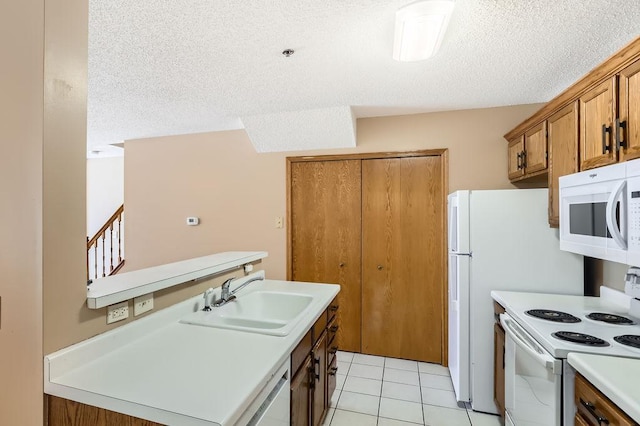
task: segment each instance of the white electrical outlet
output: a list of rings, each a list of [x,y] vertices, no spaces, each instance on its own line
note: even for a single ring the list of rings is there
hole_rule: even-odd
[[[120,303],[109,306],[107,312],[107,324],[109,324],[126,319],[129,315],[128,300]]]
[[[137,316],[148,311],[152,310],[154,306],[153,301],[153,292],[139,297],[134,298],[134,316]]]

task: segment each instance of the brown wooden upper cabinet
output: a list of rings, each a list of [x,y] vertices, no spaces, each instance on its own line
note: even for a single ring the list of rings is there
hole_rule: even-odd
[[[607,79],[584,94],[579,98],[580,110],[580,150],[581,154],[580,169],[585,170],[640,157],[640,59],[613,76]]]
[[[640,157],[640,59],[620,72],[618,84],[619,88],[619,103],[618,118],[615,124],[616,136],[623,148],[620,152],[621,160],[630,160]]]
[[[578,105],[576,101],[561,109],[547,120],[548,131],[549,161],[549,174],[548,178],[549,190],[548,218],[550,226],[559,227],[559,177],[577,172],[579,170],[578,166]]]
[[[615,102],[616,78],[610,78],[584,94],[579,99],[580,121],[580,166],[581,170],[607,165],[617,161],[617,153],[613,145],[613,123],[615,112]]]
[[[529,129],[521,136],[511,140],[509,143],[509,179],[513,181],[539,175],[547,171],[548,162],[547,161],[548,157],[546,127],[546,120]]]
[[[524,135],[510,141],[509,140],[508,151],[508,176],[510,180],[515,180],[520,178],[524,176],[524,169],[522,166],[521,157],[524,150]]]
[[[550,226],[559,226],[559,177],[570,174],[622,161],[640,158],[640,37],[638,37],[548,103],[505,135],[508,145],[508,178],[516,185],[520,182],[541,184],[540,177],[548,176],[549,198],[548,212]]]

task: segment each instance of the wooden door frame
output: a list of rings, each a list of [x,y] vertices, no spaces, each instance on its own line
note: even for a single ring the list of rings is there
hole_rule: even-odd
[[[410,151],[343,154],[338,154],[311,156],[298,156],[286,157],[286,224],[287,228],[286,267],[287,280],[292,280],[292,248],[291,244],[292,236],[291,232],[292,226],[291,201],[291,168],[293,163],[308,162],[354,160],[380,159],[435,156],[440,157],[441,166],[441,178],[443,187],[441,203],[442,207],[442,219],[441,228],[443,233],[442,237],[444,242],[442,257],[442,266],[445,279],[442,285],[442,295],[441,299],[442,307],[441,329],[442,337],[441,356],[443,366],[448,366],[448,243],[448,222],[447,199],[449,189],[448,176],[448,149],[437,149]]]

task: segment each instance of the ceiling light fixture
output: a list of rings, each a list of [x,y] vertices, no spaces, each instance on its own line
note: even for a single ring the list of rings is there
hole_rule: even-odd
[[[394,60],[406,62],[423,60],[435,55],[441,43],[454,6],[454,0],[428,0],[411,3],[397,10],[396,15],[393,55]]]

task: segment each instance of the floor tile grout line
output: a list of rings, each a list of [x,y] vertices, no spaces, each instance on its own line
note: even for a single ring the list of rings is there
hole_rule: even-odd
[[[420,405],[422,416],[422,421],[423,425],[426,425],[426,420],[424,412],[424,408],[423,404],[424,404],[422,392],[422,386],[420,374],[418,371],[418,381],[419,386],[420,398],[421,402]],[[418,370],[419,370],[419,364],[418,366]]]
[[[401,422],[410,424],[411,425],[420,425],[420,423],[410,422],[405,420],[401,420],[387,417],[379,417],[379,419],[382,418],[390,420],[393,420]],[[421,425],[424,426],[424,424]]]
[[[386,360],[386,358],[383,358],[383,367],[382,365],[383,370],[382,374],[382,378],[380,382],[380,394],[378,402],[378,410],[377,414],[376,425],[378,425],[380,417],[380,409],[382,397],[382,388],[384,379],[384,375]]]

